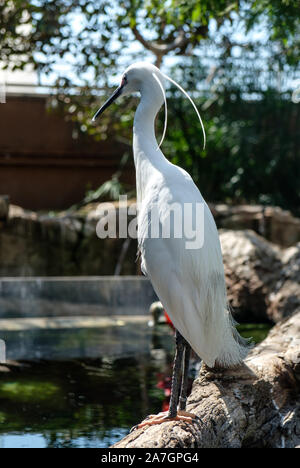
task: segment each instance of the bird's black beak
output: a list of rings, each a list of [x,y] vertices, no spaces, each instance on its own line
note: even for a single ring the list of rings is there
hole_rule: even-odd
[[[92,120],[94,122],[115,100],[122,94],[122,90],[124,86],[123,82],[114,92],[110,98],[105,102],[101,108],[97,111]]]

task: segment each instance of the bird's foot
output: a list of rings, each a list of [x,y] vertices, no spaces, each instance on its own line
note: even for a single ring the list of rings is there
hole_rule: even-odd
[[[200,420],[199,419],[195,414],[191,413],[181,410],[180,409],[175,417],[170,417],[168,412],[161,412],[156,415],[150,415],[141,423],[133,427],[130,432],[134,431],[135,429],[139,429],[146,426],[161,424],[162,423],[172,421],[182,421],[188,423],[197,422]]]

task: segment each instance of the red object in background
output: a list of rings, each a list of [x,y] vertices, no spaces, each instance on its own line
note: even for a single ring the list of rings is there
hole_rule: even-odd
[[[166,320],[166,321],[174,330],[174,326],[166,311],[164,309],[164,313]]]
[[[163,390],[166,397],[169,397],[171,393],[171,377],[167,376],[166,376],[163,374],[158,374],[157,377],[158,381],[156,387]]]
[[[172,378],[168,375],[167,375],[161,373],[157,374],[157,382],[156,387],[162,390],[163,390],[165,398],[162,403],[162,411],[168,411],[171,393]],[[192,378],[189,378],[188,381],[187,395],[189,395],[191,391],[193,380]],[[171,368],[170,371],[171,373]]]
[[[169,410],[169,399],[165,399],[162,404],[162,412],[165,412]]]
[[[165,398],[162,403],[162,411],[168,411],[171,392],[171,377],[167,376],[163,374],[157,374],[157,379],[158,381],[156,387],[163,390],[164,392]]]

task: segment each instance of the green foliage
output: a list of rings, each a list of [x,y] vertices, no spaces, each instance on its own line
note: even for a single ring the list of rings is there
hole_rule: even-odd
[[[251,8],[246,13],[246,23],[248,32],[263,16],[267,21],[267,28],[270,40],[275,42],[280,46],[277,52],[277,59],[280,59],[282,63],[287,63],[290,65],[297,65],[300,57],[300,25],[299,16],[300,6],[298,0],[272,0],[272,3],[268,0],[255,0],[251,2]]]
[[[244,22],[247,31],[251,31],[263,17],[267,19],[266,35],[278,45],[278,53],[283,63],[296,64],[299,59],[299,2],[295,0],[250,0],[243,2],[236,0],[171,0],[123,0],[119,2],[115,0],[10,0],[0,3],[0,60],[7,68],[24,68],[29,62],[42,72],[52,72],[59,59],[73,71],[72,81],[80,81],[95,85],[97,83],[103,85],[107,79],[107,70],[110,74],[119,72],[120,61],[124,61],[124,53],[130,62],[143,55],[143,49],[132,49],[133,39],[139,41],[144,48],[149,50],[158,56],[163,56],[170,53],[174,55],[194,54],[195,49],[206,40],[215,39],[210,37],[210,25],[213,20],[219,32],[226,40],[218,46],[225,50],[233,31],[227,26],[233,23],[235,17]],[[174,42],[182,32],[185,39],[174,47]],[[165,50],[153,49],[153,46],[164,46]]]
[[[98,189],[89,191],[84,198],[82,203],[85,204],[101,200],[118,200],[121,195],[126,194],[129,198],[135,195],[135,191],[132,187],[127,184],[124,184],[120,179],[122,175],[122,169],[126,164],[128,160],[128,155],[126,152],[121,161],[120,168],[117,172],[112,175],[111,179],[103,183]]]
[[[160,43],[170,44],[177,35],[179,30],[184,28],[189,38],[189,45],[196,44],[203,38],[208,38],[208,26],[210,19],[217,18],[219,27],[229,18],[232,11],[237,11],[239,6],[238,0],[201,0],[190,0],[186,1],[180,0],[149,0],[145,2],[141,0],[125,0],[119,3],[123,9],[118,18],[118,22],[123,26],[128,26],[132,29],[140,27],[145,37],[148,37],[147,31],[152,39]]]
[[[93,78],[96,82],[100,77],[105,80],[105,62],[112,70],[116,55],[112,51],[111,42],[116,38],[112,33],[112,26],[106,15],[111,3],[105,0],[33,0],[29,1],[21,0],[9,0],[5,2],[0,2],[0,61],[4,63],[4,68],[17,69],[23,69],[26,65],[31,64],[37,69],[46,73],[52,72],[59,59],[65,64],[72,63],[74,74],[84,74],[89,68],[93,74]],[[82,75],[81,82],[85,79]],[[110,51],[108,60],[108,50]]]
[[[220,97],[209,109],[202,113],[207,133],[207,146],[205,151],[202,150],[201,130],[196,116],[187,101],[178,97],[169,101],[169,112],[172,122],[168,129],[164,152],[176,163],[184,167],[191,174],[206,198],[213,201],[250,202],[278,205],[296,212],[299,208],[300,192],[299,178],[300,174],[300,135],[297,130],[300,126],[300,110],[298,105],[282,97],[278,92],[272,91],[265,92],[260,100],[250,101],[241,98],[238,91]],[[201,101],[197,105],[201,109]]]
[[[270,28],[270,38],[273,40],[279,40],[283,45],[286,51],[288,50],[287,46],[290,44],[289,40],[292,36],[297,41],[297,45],[294,41],[294,48],[297,48],[297,52],[299,55],[299,2],[294,0],[274,0],[270,2],[267,0],[254,0],[252,8],[252,14],[249,15],[248,28],[251,28],[253,22],[257,20],[257,15],[267,15],[268,24]]]

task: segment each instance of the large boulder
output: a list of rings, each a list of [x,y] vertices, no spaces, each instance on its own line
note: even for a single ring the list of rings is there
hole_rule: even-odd
[[[297,245],[286,250],[282,256],[282,267],[277,276],[278,276],[276,283],[268,298],[269,305],[268,310],[268,315],[270,319],[276,322],[283,318],[291,315],[300,311],[300,242]]]
[[[300,219],[292,215],[292,213],[277,207],[266,207],[262,205],[238,205],[216,204],[210,204],[210,207],[216,220],[218,227],[233,230],[239,230],[250,229],[261,235],[270,241],[283,247],[290,247],[300,241]]]
[[[270,302],[270,295],[278,279],[278,275],[282,267],[279,253],[279,249],[254,232],[249,230],[239,231],[226,230],[221,230],[220,237],[223,255],[226,280],[229,302],[235,317],[238,321],[254,321],[269,320],[268,309]]]

